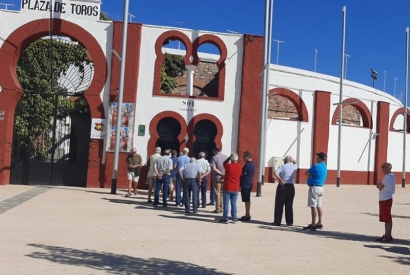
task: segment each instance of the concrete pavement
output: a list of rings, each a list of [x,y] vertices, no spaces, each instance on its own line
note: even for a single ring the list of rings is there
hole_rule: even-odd
[[[252,220],[246,223],[222,224],[216,222],[222,216],[211,213],[213,208],[200,209],[200,214],[184,216],[184,209],[171,206],[166,209],[146,204],[146,191],[142,189],[137,196],[125,198],[125,190],[119,190],[117,195],[111,195],[109,189],[89,189],[66,187],[45,187],[10,185],[0,187],[0,274],[178,274],[387,274],[408,274],[410,270],[410,189],[397,185],[393,208],[393,243],[381,244],[373,241],[384,233],[384,225],[378,222],[378,191],[375,186],[326,186],[324,201],[324,230],[305,231],[301,228],[310,222],[310,210],[306,207],[307,197],[307,185],[297,185],[294,206],[294,226],[273,227],[268,223],[272,222],[276,184],[264,184],[261,197],[252,197]],[[244,215],[244,204],[238,200],[238,216]]]

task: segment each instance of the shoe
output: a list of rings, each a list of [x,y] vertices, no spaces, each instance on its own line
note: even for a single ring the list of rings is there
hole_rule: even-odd
[[[237,220],[232,220],[232,224],[236,224],[237,222]]]
[[[287,223],[287,226],[292,226],[294,224],[290,223]]]
[[[216,204],[211,202],[206,205],[214,205]]]
[[[250,221],[251,220],[251,216],[243,216],[238,220],[243,221]]]
[[[229,224],[229,221],[224,219],[219,220],[219,223]]]
[[[318,224],[315,225],[316,229],[323,229],[323,224],[316,223]]]
[[[194,214],[198,214],[200,212],[198,210],[193,212]]]
[[[181,204],[178,206],[183,207],[183,203],[179,203]]]
[[[137,190],[134,190],[134,195],[137,195]]]
[[[157,206],[159,205],[154,203],[153,206],[155,207],[159,207]]]
[[[392,236],[388,237],[387,238],[384,234],[383,236],[377,239],[376,240],[376,241],[381,242],[389,242],[393,241],[393,237]]]
[[[128,193],[124,196],[127,197],[131,197],[131,193]]]
[[[215,211],[212,211],[212,213],[218,213],[218,214],[223,212],[218,210],[213,210]]]
[[[153,201],[149,199],[148,202],[149,203],[153,203]]]
[[[206,205],[202,205],[204,206],[201,206],[201,208],[206,208]]]
[[[304,227],[303,226],[303,230],[316,230],[316,226],[314,225],[309,224],[308,226]]]
[[[281,226],[281,224],[279,223],[272,222],[274,223],[269,223],[273,226]]]

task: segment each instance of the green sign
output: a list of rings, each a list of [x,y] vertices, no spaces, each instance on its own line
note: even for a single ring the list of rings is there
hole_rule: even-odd
[[[145,136],[145,125],[138,125],[138,136]]]

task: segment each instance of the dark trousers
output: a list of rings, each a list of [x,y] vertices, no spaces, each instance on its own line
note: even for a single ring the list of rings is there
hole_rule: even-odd
[[[156,179],[156,185],[154,199],[154,205],[158,205],[159,203],[159,198],[161,187],[163,190],[163,206],[166,207],[167,205],[167,201],[169,189],[170,179],[170,175],[163,175],[161,179],[157,178]]]
[[[285,205],[285,216],[286,224],[291,225],[293,224],[293,202],[295,194],[295,189],[293,184],[287,184],[281,185],[279,183],[276,192],[275,202],[274,221],[275,224],[281,224],[283,212],[283,208]]]
[[[180,178],[179,173],[178,173],[176,177],[176,185],[175,190],[176,194],[175,199],[176,205],[178,205],[183,202],[183,196],[181,200],[181,192],[183,189],[183,180]]]
[[[199,200],[199,187],[197,179],[186,179],[184,185],[184,197],[185,211],[186,213],[190,213],[190,202],[191,196],[192,194],[193,207],[193,211],[195,214],[198,210]]]
[[[201,193],[202,207],[205,208],[206,206],[206,199],[207,185],[208,181],[207,177],[203,177],[205,178],[202,178],[202,180],[200,188]],[[213,189],[212,187],[211,190]]]

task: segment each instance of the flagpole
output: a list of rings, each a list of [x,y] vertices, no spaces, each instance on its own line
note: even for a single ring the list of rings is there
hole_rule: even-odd
[[[403,189],[405,187],[406,177],[406,138],[408,129],[407,128],[407,118],[408,112],[407,105],[408,97],[407,99],[408,93],[408,67],[409,45],[409,27],[407,27],[406,30],[406,34],[405,65],[405,77],[404,98],[404,107],[403,138],[403,158],[402,179],[402,185]]]
[[[122,122],[122,108],[124,88],[125,69],[126,57],[127,36],[128,26],[128,18],[129,4],[129,0],[124,0],[123,26],[122,41],[121,60],[120,75],[120,79],[118,95],[117,115],[116,124],[116,131],[114,153],[114,160],[112,178],[111,190],[111,194],[116,194],[118,173],[119,152],[120,148],[121,120]]]
[[[266,129],[267,111],[267,101],[269,89],[269,81],[270,65],[271,53],[272,31],[273,5],[274,0],[265,0],[265,16],[264,39],[264,48],[263,65],[263,76],[261,105],[260,128],[259,160],[258,168],[257,197],[261,197],[261,187],[264,182],[266,150],[266,137],[267,133]]]
[[[342,43],[341,62],[340,83],[339,104],[339,110],[338,131],[338,144],[337,165],[337,177],[336,186],[340,188],[340,178],[341,170],[340,166],[341,160],[341,138],[343,117],[342,113],[343,105],[342,106],[343,100],[343,88],[344,70],[345,48],[345,39],[346,17],[346,6],[344,6],[342,11],[343,11],[342,33]]]

